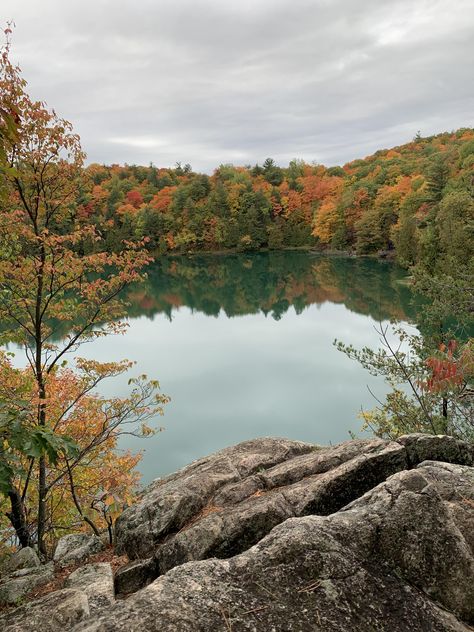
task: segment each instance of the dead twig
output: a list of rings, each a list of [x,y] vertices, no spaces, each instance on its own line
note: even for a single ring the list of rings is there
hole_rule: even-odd
[[[220,604],[219,608],[220,607],[221,612],[227,631],[228,632],[232,632],[232,625],[230,615],[230,610],[229,610],[227,615],[223,607]]]
[[[262,606],[258,607],[245,611],[242,613],[241,612],[241,616],[248,614],[255,613],[265,610],[269,608],[269,605],[264,605],[266,606]]]
[[[298,593],[312,592],[321,586],[322,582],[321,580],[316,580],[307,585],[302,588],[298,589]]]
[[[257,586],[263,590],[268,594],[274,599],[277,600],[276,596],[268,589],[264,586],[258,583],[259,582],[254,582],[256,586]]]

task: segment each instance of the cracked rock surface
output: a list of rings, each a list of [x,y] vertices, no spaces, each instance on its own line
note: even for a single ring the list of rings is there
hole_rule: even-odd
[[[427,632],[468,631],[474,620],[474,559],[471,539],[474,525],[474,469],[469,467],[431,461],[395,474],[341,510],[328,516],[308,516],[288,519],[247,551],[226,560],[213,559],[186,563],[170,571],[101,616],[78,625],[74,632],[111,632],[121,630],[174,631],[286,631],[365,632],[370,631]]]
[[[66,582],[66,587],[81,590],[87,595],[89,606],[91,613],[111,605],[114,601],[115,597],[113,572],[110,564],[103,561],[102,563],[88,564],[79,568],[70,574]]]
[[[22,569],[39,567],[41,564],[40,560],[34,549],[30,547],[25,547],[12,554],[10,558],[3,564],[2,569],[3,573],[9,574]]]
[[[9,605],[18,603],[34,588],[47,583],[54,577],[54,569],[52,563],[49,564],[20,569],[0,579],[0,605]]]
[[[86,594],[80,590],[64,589],[49,594],[42,598],[26,604],[5,615],[0,616],[0,631],[5,632],[63,632],[71,629],[80,621],[89,616],[90,612]]]
[[[54,554],[54,562],[61,566],[65,566],[69,564],[83,561],[93,554],[99,552],[105,548],[103,541],[98,536],[81,533],[82,534],[69,534],[59,539]]]
[[[135,591],[138,580],[144,586],[156,577],[185,562],[213,557],[226,558],[246,550],[267,535],[272,528],[289,518],[315,514],[327,515],[337,511],[395,473],[413,467],[426,458],[470,465],[474,464],[474,448],[453,438],[422,435],[409,435],[397,441],[387,441],[379,439],[349,441],[336,446],[323,448],[309,444],[281,439],[264,438],[242,443],[198,461],[171,476],[150,484],[136,504],[125,511],[117,521],[116,531],[117,551],[128,555],[131,560],[147,558],[146,564],[136,568],[135,576],[129,575]],[[128,592],[125,580],[117,588],[124,593]]]
[[[59,629],[77,632],[187,632],[307,632],[444,632],[473,630],[474,622],[474,446],[446,436],[408,435],[395,441],[356,440],[325,448],[285,439],[267,438],[244,442],[198,461],[168,477],[153,482],[117,521],[117,553],[127,553],[131,562],[117,571],[113,586],[111,569],[105,564],[89,564],[70,574],[69,587],[1,616],[0,629],[10,632]],[[49,616],[56,627],[34,627]],[[71,602],[70,615],[63,604]],[[62,592],[68,599],[54,598]]]

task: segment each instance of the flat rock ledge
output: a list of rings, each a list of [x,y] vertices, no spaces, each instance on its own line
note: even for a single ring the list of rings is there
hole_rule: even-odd
[[[110,573],[102,567],[76,571],[69,590],[85,604],[61,629],[79,632],[145,631],[150,632],[332,631],[431,632],[473,630],[474,618],[474,446],[445,436],[409,435],[396,441],[356,440],[326,448],[300,442],[268,438],[245,442],[200,460],[166,478],[153,482],[119,519],[117,526],[117,553],[127,553],[131,562],[115,574],[115,591],[121,599],[114,601]],[[40,619],[49,595],[0,617],[0,628],[6,632],[40,630],[24,622]]]

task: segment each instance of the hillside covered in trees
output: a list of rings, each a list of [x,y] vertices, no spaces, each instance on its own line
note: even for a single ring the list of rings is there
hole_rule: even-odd
[[[148,248],[159,254],[226,250],[249,251],[269,249],[312,247],[353,251],[361,255],[393,250],[399,262],[406,267],[421,260],[428,264],[439,255],[461,257],[464,261],[473,254],[474,192],[474,129],[463,128],[455,132],[423,138],[418,135],[410,143],[388,150],[381,150],[366,158],[353,161],[341,167],[330,167],[293,160],[287,168],[281,168],[270,158],[263,165],[247,166],[220,165],[211,176],[192,172],[190,165],[167,168],[89,164],[78,202],[79,212],[99,229],[110,251],[118,250],[124,239],[148,238]]]

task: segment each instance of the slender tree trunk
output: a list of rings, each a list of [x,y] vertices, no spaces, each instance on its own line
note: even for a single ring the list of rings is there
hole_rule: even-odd
[[[442,399],[442,414],[444,422],[443,425],[443,430],[446,434],[448,431],[448,400],[445,396]]]
[[[45,457],[43,456],[39,458],[38,487],[38,507],[37,530],[38,549],[41,554],[46,557],[47,553],[46,547],[44,541],[44,537],[47,517],[46,506],[46,496],[47,492],[46,487],[46,464]]]
[[[6,513],[15,531],[20,543],[21,547],[29,547],[32,543],[30,534],[28,528],[23,502],[20,493],[12,486],[8,493],[11,507],[11,511]]]
[[[46,498],[47,494],[46,467],[46,459],[43,454],[39,459],[38,468],[38,504],[37,533],[38,547],[39,551],[43,556],[47,557],[47,552],[44,540],[43,541],[46,528],[47,517]],[[38,415],[38,419],[39,425],[44,427],[46,424],[46,410],[44,401],[46,397],[46,391],[44,386],[42,373],[40,369],[38,382],[39,384],[39,395],[40,399]]]
[[[112,518],[109,516],[105,515],[105,520],[107,524],[107,527],[109,539],[109,544],[112,545],[114,544],[114,534]]]
[[[35,355],[35,368],[39,399],[38,410],[38,425],[42,427],[46,426],[46,389],[43,372],[42,343],[42,307],[43,295],[44,273],[46,258],[46,254],[44,244],[40,245],[40,263],[37,276],[37,286],[35,312],[35,339],[36,344]],[[38,505],[37,532],[38,548],[40,553],[46,557],[47,553],[46,547],[44,541],[44,536],[46,528],[47,515],[46,502],[47,491],[46,476],[46,459],[43,454],[39,459],[38,474]]]

